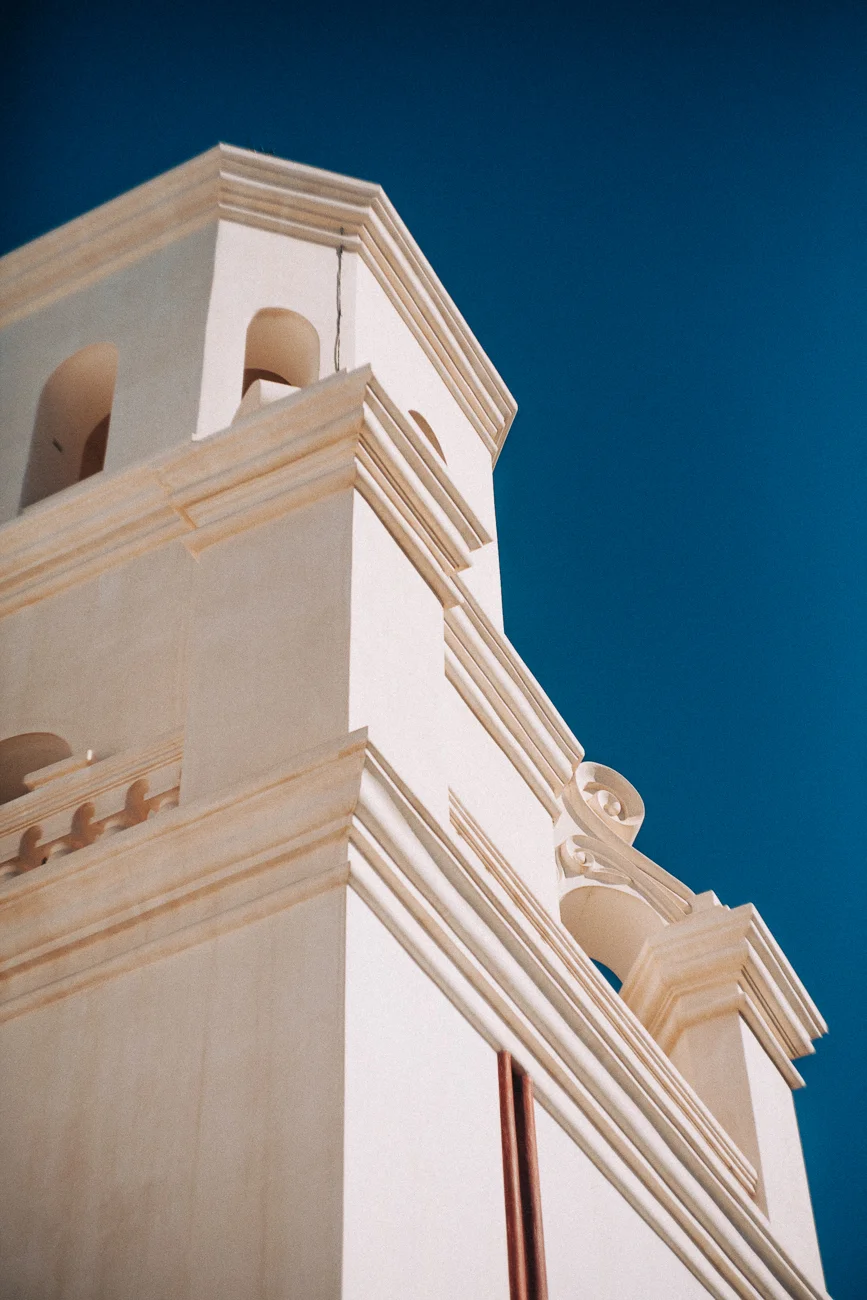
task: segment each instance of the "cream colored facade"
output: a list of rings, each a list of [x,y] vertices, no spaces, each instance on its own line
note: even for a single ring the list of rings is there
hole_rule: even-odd
[[[5,765],[0,832],[0,1294],[18,1300],[485,1298],[510,1296],[497,1053],[507,1051],[533,1084],[548,1293],[552,1300],[676,1300],[825,1296],[792,1095],[800,1080],[793,1063],[825,1029],[820,1016],[757,912],[694,893],[634,848],[644,806],[629,782],[585,753],[503,634],[492,470],[516,406],[380,188],[223,145],[1,260],[0,753]],[[625,981],[618,997],[590,959],[606,963]]]

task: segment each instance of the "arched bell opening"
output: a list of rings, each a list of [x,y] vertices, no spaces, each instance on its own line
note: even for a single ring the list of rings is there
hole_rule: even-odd
[[[320,346],[319,335],[310,321],[296,312],[280,308],[265,308],[256,313],[247,329],[242,387],[242,398],[256,380],[283,384],[292,388],[300,388],[316,382],[319,378]]]
[[[109,434],[118,358],[117,349],[110,343],[98,343],[81,349],[58,366],[44,385],[37,411],[21,502],[23,509],[101,471],[104,465]]]

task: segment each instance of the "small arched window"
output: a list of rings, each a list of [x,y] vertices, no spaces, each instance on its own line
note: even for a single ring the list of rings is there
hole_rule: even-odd
[[[21,503],[23,507],[33,504],[102,470],[107,446],[117,366],[117,350],[112,344],[100,343],[81,349],[55,369],[43,388],[37,412]]]
[[[415,410],[410,410],[409,414],[444,463],[447,461],[441,445],[431,426],[424,416],[419,412]]]
[[[0,741],[0,805],[28,793],[23,779],[30,774],[73,755],[71,748],[64,739],[52,733],[37,732],[19,734]]]
[[[316,382],[319,376],[320,341],[316,328],[304,317],[287,309],[267,308],[258,312],[253,318],[247,330],[242,390],[242,397],[256,380],[282,383],[299,389]]]

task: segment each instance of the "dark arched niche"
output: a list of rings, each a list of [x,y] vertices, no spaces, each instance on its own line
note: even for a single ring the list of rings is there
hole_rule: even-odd
[[[71,756],[72,750],[64,739],[52,733],[21,733],[0,741],[0,804],[4,804],[28,792],[23,780],[27,775]]]
[[[117,366],[117,349],[110,343],[98,343],[81,349],[56,368],[42,390],[35,422],[21,503],[23,508],[52,495],[100,471],[103,467],[108,437]]]
[[[246,393],[251,384],[259,379],[282,383],[300,388],[316,382],[319,377],[320,341],[316,329],[306,318],[288,309],[276,308],[265,308],[256,313],[247,329],[242,394]]]

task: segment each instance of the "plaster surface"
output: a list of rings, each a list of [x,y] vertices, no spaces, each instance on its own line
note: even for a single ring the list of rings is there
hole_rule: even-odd
[[[351,497],[346,492],[282,517],[206,551],[198,562],[189,643],[189,700],[183,798],[192,799],[265,771],[279,761],[347,731],[350,597]]]
[[[343,898],[334,892],[91,988],[86,996],[63,999],[5,1024],[0,1062],[0,1143],[4,1176],[0,1183],[3,1294],[18,1300],[156,1300],[202,1300],[206,1297],[324,1297],[340,1295]]]
[[[106,462],[107,472],[118,470],[167,448],[187,441],[196,425],[201,393],[205,329],[211,296],[217,223],[170,244],[127,266],[0,329],[0,524],[16,517],[41,389],[56,367],[84,346],[110,342],[118,348],[118,368]]]
[[[550,1116],[537,1105],[536,1120],[550,1300],[672,1300],[703,1300],[709,1293],[633,1211]]]
[[[196,575],[194,562],[182,548],[165,548],[137,558],[124,568],[111,567],[91,580],[45,600],[31,603],[0,621],[0,707],[4,736],[44,730],[60,734],[75,752],[91,748],[103,758],[181,727],[186,713],[188,671],[186,657],[188,610]]]
[[[223,146],[0,261],[3,461],[0,539],[0,756],[43,755],[7,783],[0,824],[0,1245],[5,1290],[20,1297],[355,1297],[509,1294],[496,1055],[505,1050],[530,1079],[538,1102],[539,1170],[551,1296],[822,1300],[825,1294],[791,1092],[802,1083],[795,1066],[826,1026],[756,909],[696,893],[635,847],[645,805],[629,781],[585,751],[502,631],[492,469],[515,406],[380,187]],[[36,476],[47,495],[18,512],[41,394],[60,364],[94,342],[118,349],[105,468],[78,482]],[[617,998],[590,960],[611,960],[625,983]]]
[[[506,1300],[508,1291],[495,1054],[364,904],[351,892],[347,898],[344,1296],[351,1300],[375,1296],[392,1300],[411,1295],[421,1300],[436,1300],[445,1295],[465,1300],[477,1297]]]

